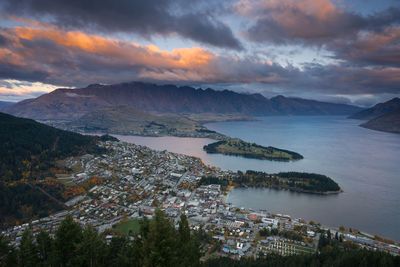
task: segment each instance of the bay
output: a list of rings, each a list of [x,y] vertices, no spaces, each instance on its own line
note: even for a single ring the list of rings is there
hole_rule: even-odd
[[[298,152],[304,156],[303,160],[292,162],[280,162],[243,158],[239,157],[205,153],[201,148],[214,140],[197,138],[118,136],[122,140],[148,146],[154,149],[170,151],[200,157],[205,163],[225,169],[246,171],[250,169],[273,173],[281,171],[299,171],[320,173],[329,176],[339,183],[344,192],[337,195],[321,196],[268,189],[250,188],[235,188],[229,194],[226,200],[236,206],[257,209],[264,209],[276,213],[281,213],[316,221],[329,226],[338,226],[342,225],[391,238],[400,241],[400,135],[369,130],[357,126],[362,122],[335,116],[273,116],[269,117],[258,117],[259,121],[210,123],[205,125],[210,129],[251,142],[266,146],[273,146]]]

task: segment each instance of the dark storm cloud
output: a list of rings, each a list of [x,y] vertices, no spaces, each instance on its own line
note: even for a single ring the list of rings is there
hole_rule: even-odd
[[[7,38],[4,36],[0,34],[0,47],[3,47],[7,45]]]
[[[305,74],[304,79],[299,79],[296,83],[304,88],[303,86],[309,86],[310,91],[318,91],[320,92],[350,95],[359,94],[381,94],[385,93],[390,94],[400,94],[400,90],[399,86],[400,82],[400,68],[363,68],[351,66],[350,64],[345,63],[338,65],[305,64],[303,72]]]
[[[49,74],[44,71],[38,70],[34,70],[27,68],[15,65],[9,65],[11,64],[4,65],[0,62],[0,79],[12,79],[30,81],[34,82],[37,81],[44,81],[48,75]]]
[[[383,11],[374,13],[367,16],[340,9],[327,0],[289,1],[263,0],[252,2],[245,1],[252,7],[247,9],[245,13],[240,10],[240,5],[237,6],[238,12],[245,16],[256,18],[254,24],[248,28],[247,33],[248,38],[255,41],[262,42],[268,42],[280,44],[289,44],[301,42],[305,44],[310,44],[321,45],[339,39],[349,40],[356,38],[357,34],[363,31],[373,31],[380,32],[393,25],[399,25],[400,21],[400,8],[396,7],[391,7]]]
[[[333,57],[341,60],[345,60],[354,64],[364,66],[386,66],[399,67],[400,63],[400,7],[390,7],[385,10],[367,15],[360,14],[335,6],[331,0],[311,0],[299,1],[289,0],[285,1],[267,0],[250,1],[243,0],[236,5],[236,12],[254,21],[245,34],[250,41],[282,45],[302,44],[306,46],[318,46],[333,52]]]
[[[335,57],[339,59],[343,59],[348,61],[355,65],[359,65],[363,66],[374,65],[390,67],[400,67],[400,27],[389,27],[384,30],[377,32],[369,32],[355,39],[350,42],[346,40],[337,40],[327,45],[327,48],[335,52]]]
[[[244,88],[250,84],[259,84],[259,91],[289,92],[293,95],[300,95],[304,92],[317,95],[325,95],[390,94],[400,94],[400,67],[367,67],[361,64],[355,66],[352,62],[344,61],[335,65],[306,64],[299,68],[290,65],[284,66],[261,58],[256,55],[233,56],[229,54],[217,54],[198,47],[174,49],[170,51],[163,51],[155,46],[143,46],[130,42],[105,38],[76,31],[66,31],[50,25],[34,26],[25,26],[2,29],[0,34],[5,40],[6,45],[0,48],[0,78],[35,81],[61,86],[84,86],[91,83],[116,83],[135,80],[154,81],[161,83],[168,83],[194,85],[205,84],[235,84]],[[366,36],[359,49],[379,49],[384,44],[391,43],[397,38],[398,30],[392,29]]]
[[[242,46],[240,42],[234,35],[229,27],[217,19],[209,13],[205,14],[199,11],[191,10],[187,5],[180,1],[164,0],[149,0],[145,1],[137,0],[100,0],[96,1],[84,0],[60,0],[56,1],[52,0],[5,0],[3,4],[3,9],[9,14],[21,15],[41,19],[45,17],[53,23],[68,29],[82,29],[106,32],[124,32],[129,33],[134,32],[149,38],[155,34],[167,35],[176,33],[182,36],[205,44],[232,49],[241,50]]]

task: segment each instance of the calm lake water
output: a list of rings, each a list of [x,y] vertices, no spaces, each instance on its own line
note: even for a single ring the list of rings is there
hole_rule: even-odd
[[[231,170],[258,170],[270,173],[282,171],[300,171],[321,173],[329,176],[339,183],[345,192],[337,195],[324,196],[296,193],[269,189],[241,188],[232,190],[226,200],[236,206],[257,209],[265,209],[271,212],[280,213],[315,221],[331,226],[345,226],[380,235],[400,241],[400,135],[374,131],[358,127],[359,121],[333,116],[313,116],[309,117],[293,116],[282,117],[276,116],[257,118],[261,121],[212,123],[205,125],[210,129],[251,142],[295,151],[303,155],[305,159],[294,162],[278,162],[243,158],[232,156],[206,154],[201,147],[213,141],[209,139],[161,137],[116,136],[122,140],[148,146],[154,149],[170,151],[200,157],[205,163]]]

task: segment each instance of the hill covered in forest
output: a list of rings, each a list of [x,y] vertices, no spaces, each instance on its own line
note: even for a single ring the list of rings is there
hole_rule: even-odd
[[[45,179],[54,177],[56,170],[60,168],[54,163],[58,160],[71,156],[81,155],[89,153],[94,154],[104,153],[105,150],[97,146],[96,142],[100,140],[106,140],[112,137],[103,137],[87,136],[54,128],[29,119],[18,118],[4,113],[0,113],[0,201],[2,204],[0,207],[0,226],[11,225],[18,221],[30,218],[38,217],[47,215],[51,212],[61,208],[61,203],[66,199],[57,199],[60,203],[42,191],[44,186],[50,188],[56,192],[63,189],[63,186],[59,184],[48,184]]]

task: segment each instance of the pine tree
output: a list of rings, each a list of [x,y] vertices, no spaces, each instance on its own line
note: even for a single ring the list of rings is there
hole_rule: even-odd
[[[179,231],[180,251],[181,258],[180,262],[182,266],[197,266],[200,264],[199,260],[201,256],[200,251],[200,242],[197,234],[191,235],[189,226],[186,215],[182,214],[180,218],[179,226],[178,233]]]
[[[130,259],[130,249],[131,251],[129,238],[125,236],[116,236],[114,237],[113,237],[108,247],[108,253],[107,262],[109,266],[118,266],[122,267],[131,265],[132,259]]]
[[[180,260],[178,253],[178,248],[179,246],[177,236],[177,232],[169,220],[168,220],[163,212],[157,209],[150,224],[149,231],[147,236],[144,241],[144,266],[175,266],[179,264]]]
[[[73,221],[72,215],[67,215],[65,219],[61,223],[55,234],[55,249],[56,261],[57,265],[62,266],[68,266],[72,264],[77,245],[81,241],[82,235],[82,230],[81,226],[77,223]]]
[[[97,230],[91,226],[87,226],[82,233],[82,240],[77,244],[76,257],[76,263],[81,266],[88,266],[92,267],[97,266],[103,266],[105,263],[105,259],[107,247],[104,238],[99,234]]]
[[[0,235],[0,266],[3,267],[17,266],[17,254],[13,246],[11,246],[9,240],[5,238],[1,233]]]
[[[190,230],[186,215],[184,214],[182,214],[180,218],[179,227],[178,232],[179,230],[179,234],[180,242],[182,246],[183,247],[189,244],[190,240]]]
[[[34,237],[31,231],[27,230],[26,229],[23,233],[19,247],[19,266],[26,266],[28,267],[37,265],[39,261],[38,255],[38,251],[34,243]]]
[[[47,266],[50,264],[53,246],[53,241],[47,231],[41,230],[37,236],[36,241],[37,239],[37,243],[39,255],[39,260],[42,266]]]

